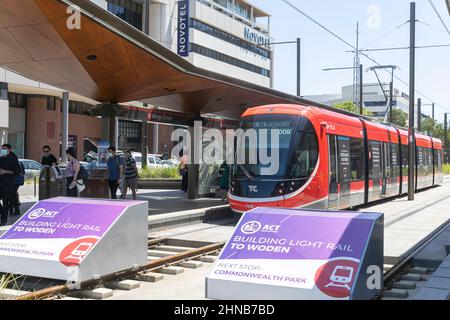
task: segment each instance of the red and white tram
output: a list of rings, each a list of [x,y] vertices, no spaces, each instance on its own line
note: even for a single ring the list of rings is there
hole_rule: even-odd
[[[294,208],[343,209],[406,193],[408,189],[408,131],[391,126],[374,122],[364,118],[317,107],[296,105],[268,105],[248,109],[242,116],[240,129],[279,129],[279,160],[278,173],[264,176],[264,168],[271,164],[235,164],[232,169],[229,196],[229,200],[232,210],[236,212],[243,212],[258,206],[264,206]],[[443,180],[442,168],[443,148],[441,140],[416,133],[416,178],[415,185],[417,190],[441,184]],[[245,137],[241,142],[245,148],[252,148]]]

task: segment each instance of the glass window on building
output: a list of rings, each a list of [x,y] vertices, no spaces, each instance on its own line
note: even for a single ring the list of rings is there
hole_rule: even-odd
[[[126,142],[124,146],[120,146],[125,149],[129,149],[133,151],[140,151],[141,143],[141,123],[139,122],[120,120],[119,123],[119,137],[124,137]]]
[[[0,100],[7,100],[8,98],[8,84],[6,83],[0,83]]]
[[[108,11],[112,13],[133,26],[142,31],[143,21],[143,5],[137,1],[131,0],[108,0]]]
[[[56,97],[50,96],[48,97],[47,98],[47,110],[52,111],[56,110]]]
[[[8,142],[13,148],[14,153],[20,158],[24,158],[25,136],[23,132],[16,132],[8,131]]]
[[[16,93],[10,93],[12,92],[8,93],[9,106],[11,107],[24,108],[26,107],[26,99],[25,95]]]

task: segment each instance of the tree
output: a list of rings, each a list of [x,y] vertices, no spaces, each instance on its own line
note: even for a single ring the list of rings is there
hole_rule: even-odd
[[[403,127],[405,127],[407,126],[408,114],[404,111],[400,109],[393,109],[392,112],[392,124]]]
[[[357,114],[361,113],[360,112],[360,109],[358,105],[355,104],[351,101],[345,101],[347,102],[338,103],[334,104],[333,107],[350,112]],[[373,114],[365,108],[363,108],[363,115],[367,116],[371,116]]]

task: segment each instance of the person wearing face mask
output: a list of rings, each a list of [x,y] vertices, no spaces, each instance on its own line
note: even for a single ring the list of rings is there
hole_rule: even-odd
[[[108,181],[109,188],[111,193],[111,199],[117,199],[117,191],[119,186],[121,185],[124,173],[124,169],[125,165],[123,158],[117,155],[115,147],[111,146],[108,149],[108,156],[107,169],[106,178]]]
[[[43,158],[42,156],[41,164],[44,166],[51,166],[59,164],[56,158],[52,153],[51,155],[51,150],[50,146],[46,145],[42,147],[43,154]]]
[[[8,212],[9,205],[14,202],[16,178],[21,172],[21,167],[17,157],[12,153],[12,149],[11,145],[7,144],[3,144],[1,149],[0,166],[0,202],[1,200],[0,209],[0,226],[3,226],[7,224]]]

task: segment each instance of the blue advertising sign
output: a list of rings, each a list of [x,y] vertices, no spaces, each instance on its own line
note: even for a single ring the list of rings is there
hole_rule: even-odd
[[[189,0],[182,0],[178,2],[178,26],[177,51],[178,55],[185,57],[189,56]]]

